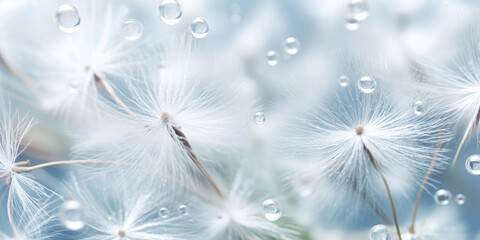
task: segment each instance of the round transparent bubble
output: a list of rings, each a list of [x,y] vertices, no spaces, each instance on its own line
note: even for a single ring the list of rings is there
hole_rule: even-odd
[[[340,86],[343,87],[347,87],[349,83],[350,80],[348,76],[344,75],[342,75],[341,77],[340,75],[339,82]]]
[[[159,5],[157,13],[161,20],[165,23],[169,25],[173,25],[178,23],[181,19],[183,14],[182,13],[182,8],[180,4],[175,0],[163,0]]]
[[[414,113],[416,116],[420,116],[424,114],[425,113],[427,109],[426,108],[426,104],[422,101],[416,101],[413,105],[413,109]]]
[[[372,77],[368,76],[364,76],[360,78],[358,82],[358,87],[362,92],[367,93],[371,93],[375,90],[376,86],[376,82]]]
[[[282,213],[280,204],[276,201],[272,199],[268,199],[263,202],[263,209],[265,218],[270,221],[276,221],[281,217]]]
[[[55,19],[58,28],[63,32],[68,33],[72,33],[78,30],[79,29],[81,20],[79,14],[77,10],[74,6],[68,4],[64,4],[59,7],[56,12]]]
[[[70,200],[63,203],[59,210],[59,218],[62,224],[68,229],[73,231],[77,231],[82,229],[85,225],[84,220],[84,213],[83,209],[81,205],[78,201],[72,200]]]
[[[364,0],[351,0],[348,6],[349,13],[351,14],[352,18],[353,18],[358,21],[362,21],[364,20],[368,17],[369,13],[368,5],[366,1]]]
[[[122,31],[123,34],[126,39],[132,41],[138,40],[142,36],[143,32],[143,27],[141,23],[137,20],[133,19],[126,21],[123,26]]]
[[[196,38],[200,39],[206,37],[209,31],[209,27],[208,23],[205,19],[201,18],[196,18],[191,22],[190,26],[190,30],[193,36]]]
[[[473,155],[472,155],[466,160],[465,165],[467,172],[471,174],[472,175],[480,175],[480,155],[475,154]]]
[[[160,208],[159,212],[158,213],[160,217],[164,219],[168,218],[170,213],[168,209],[166,208]]]
[[[188,216],[189,214],[189,208],[185,205],[181,205],[180,207],[179,205],[178,212],[179,214],[184,216]]]
[[[295,38],[291,37],[288,37],[284,42],[283,46],[286,53],[290,55],[294,55],[297,54],[301,46],[300,42]]]
[[[384,225],[379,224],[374,226],[370,229],[370,240],[391,240],[391,235],[386,226]]]
[[[456,194],[455,201],[458,205],[463,205],[465,203],[466,197],[462,194],[458,194],[457,196]]]
[[[254,120],[257,125],[263,125],[265,123],[266,119],[266,117],[264,113],[262,112],[258,112],[254,114]]]
[[[267,54],[267,63],[271,66],[273,66],[277,65],[280,57],[278,53],[275,51],[268,51]]]
[[[357,20],[351,17],[347,17],[345,21],[345,28],[350,31],[354,31],[359,29],[360,25],[360,22]]]
[[[442,205],[447,205],[450,203],[451,197],[451,193],[448,191],[444,189],[439,189],[434,195],[434,199],[437,204]]]

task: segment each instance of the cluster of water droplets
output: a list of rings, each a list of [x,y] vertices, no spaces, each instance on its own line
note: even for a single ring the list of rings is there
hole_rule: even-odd
[[[179,216],[187,216],[190,214],[190,210],[188,206],[182,204],[178,207],[177,212]],[[165,219],[169,218],[171,215],[171,213],[169,209],[165,207],[163,207],[159,209],[158,214],[161,217],[159,218]]]
[[[434,200],[438,205],[442,205],[443,206],[447,205],[451,202],[452,198],[452,193],[451,195],[450,191],[443,189],[439,189],[434,195]],[[455,201],[458,205],[462,205],[465,203],[466,197],[462,194],[457,194],[455,197]]]
[[[63,32],[68,33],[73,33],[77,31],[79,29],[81,20],[79,13],[75,6],[67,4],[62,4],[57,10],[55,16],[55,24],[56,22],[58,28]]]
[[[282,214],[282,210],[280,205],[276,200],[270,199],[266,199],[268,200],[263,201],[263,210],[265,218],[270,221],[276,221],[280,218]]]
[[[291,56],[296,54],[300,51],[301,44],[297,39],[293,37],[288,37],[283,43],[283,48],[284,52],[287,56]],[[277,52],[272,50],[267,52],[267,62],[270,66],[274,66],[277,65],[280,59],[280,54]]]
[[[358,29],[360,27],[360,23],[366,19],[368,19],[367,18],[369,14],[369,9],[368,4],[366,0],[351,0],[348,5],[348,8],[345,21],[345,28],[350,31],[354,31]]]
[[[375,91],[376,87],[376,83],[375,79],[371,76],[363,76],[357,81],[357,86],[362,92],[367,93],[371,93]],[[345,75],[341,75],[338,80],[339,85],[344,88],[348,86],[350,84],[350,80],[349,76]]]
[[[374,226],[370,229],[370,240],[391,240],[391,235],[387,227],[384,225],[379,224]]]

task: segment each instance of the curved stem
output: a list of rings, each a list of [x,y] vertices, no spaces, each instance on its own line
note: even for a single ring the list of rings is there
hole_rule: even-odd
[[[66,161],[57,161],[40,164],[33,166],[28,167],[27,165],[29,165],[29,161],[21,162],[17,163],[12,169],[15,173],[19,173],[30,172],[34,170],[35,170],[48,167],[62,165],[91,164],[121,164],[113,161],[91,160],[68,160]]]
[[[19,232],[13,220],[12,211],[11,212],[12,198],[11,199],[12,195],[10,189],[8,193],[7,204],[7,213],[9,222],[14,236],[14,239],[21,239],[20,236]]]
[[[459,155],[462,148],[465,143],[467,138],[475,125],[478,125],[480,118],[480,107],[479,110],[476,115],[472,118],[467,127],[460,143],[458,147],[455,155],[452,162],[451,167],[452,168],[454,167]]]

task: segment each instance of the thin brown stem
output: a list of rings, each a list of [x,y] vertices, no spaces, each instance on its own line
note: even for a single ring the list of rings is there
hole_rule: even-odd
[[[12,204],[12,196],[11,191],[8,192],[7,205],[7,213],[9,222],[14,236],[14,239],[20,239],[20,235],[16,225],[15,224],[13,219],[11,206]]]
[[[19,173],[30,172],[39,169],[53,166],[66,165],[72,165],[93,164],[114,164],[112,165],[121,164],[113,161],[93,160],[69,160],[65,161],[57,161],[40,164],[33,166],[28,166],[30,163],[30,161],[20,162],[16,164],[15,165],[12,169],[15,173]]]
[[[462,148],[465,143],[467,138],[475,125],[478,125],[478,121],[480,120],[480,109],[479,107],[479,112],[472,118],[468,125],[463,137],[462,138],[452,162],[451,167],[452,168],[454,167],[458,158]]]

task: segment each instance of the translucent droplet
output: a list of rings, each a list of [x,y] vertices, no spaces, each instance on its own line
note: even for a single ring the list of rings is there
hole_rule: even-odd
[[[182,8],[180,4],[175,0],[163,0],[159,5],[157,13],[161,20],[165,23],[169,25],[173,25],[179,23],[182,17]]]
[[[181,205],[180,207],[179,205],[178,211],[180,215],[187,216],[189,215],[189,208],[185,205]]]
[[[278,64],[279,56],[279,54],[275,51],[268,51],[267,54],[267,61],[270,66],[274,66]]]
[[[279,219],[281,217],[282,213],[280,204],[276,201],[272,199],[268,199],[263,202],[263,209],[265,218],[270,221],[275,221]]]
[[[262,112],[258,112],[254,114],[254,120],[257,125],[263,125],[266,120],[265,114]]]
[[[362,92],[367,93],[371,93],[375,90],[376,86],[376,82],[375,81],[372,77],[368,76],[364,76],[360,78],[358,82],[358,87]]]
[[[191,22],[190,26],[190,30],[193,36],[196,38],[200,39],[206,37],[209,31],[209,27],[208,23],[205,19],[201,18],[196,18]]]
[[[283,46],[286,53],[290,55],[294,55],[297,54],[301,46],[300,42],[296,39],[292,37],[288,37],[284,42]]]
[[[68,89],[69,93],[73,95],[77,94],[79,91],[78,86],[79,85],[75,83],[71,83]]]
[[[159,213],[158,213],[160,217],[164,219],[168,218],[170,213],[168,209],[166,208],[160,208]]]
[[[472,175],[480,175],[480,155],[475,154],[473,155],[472,155],[466,160],[465,165],[467,172],[471,174]]]
[[[351,0],[348,6],[349,12],[353,18],[358,21],[361,21],[365,20],[368,16],[369,15],[368,6],[367,2],[364,0]]]
[[[422,101],[416,101],[413,106],[414,113],[416,116],[420,116],[423,115],[426,110],[426,107],[424,102]]]
[[[63,32],[68,33],[72,33],[78,30],[79,29],[81,20],[79,14],[77,10],[74,6],[68,4],[64,4],[59,7],[56,12],[55,21],[59,29]]]
[[[83,209],[81,205],[78,201],[73,200],[69,200],[69,201],[64,202],[59,210],[59,218],[64,226],[68,229],[73,231],[77,231],[81,229],[85,226],[84,219],[84,214]]]
[[[342,75],[341,77],[340,75],[339,82],[340,86],[343,87],[347,87],[349,83],[350,80],[348,76],[344,75]]]
[[[350,31],[354,31],[358,29],[359,29],[360,25],[360,22],[352,17],[347,17],[345,21],[345,28]]]
[[[374,226],[370,229],[370,240],[391,240],[391,236],[389,230],[388,232],[388,228],[384,225],[379,224]]]
[[[443,189],[439,189],[434,195],[434,199],[437,204],[442,205],[447,205],[450,203],[451,197],[451,193],[448,191]]]
[[[456,194],[455,201],[458,205],[463,205],[465,203],[466,197],[462,194],[458,194],[457,196]]]
[[[134,19],[130,19],[132,20],[127,20],[124,24],[122,30],[124,36],[127,40],[134,41],[138,39],[142,36],[143,32],[143,28],[142,24],[138,21]]]

